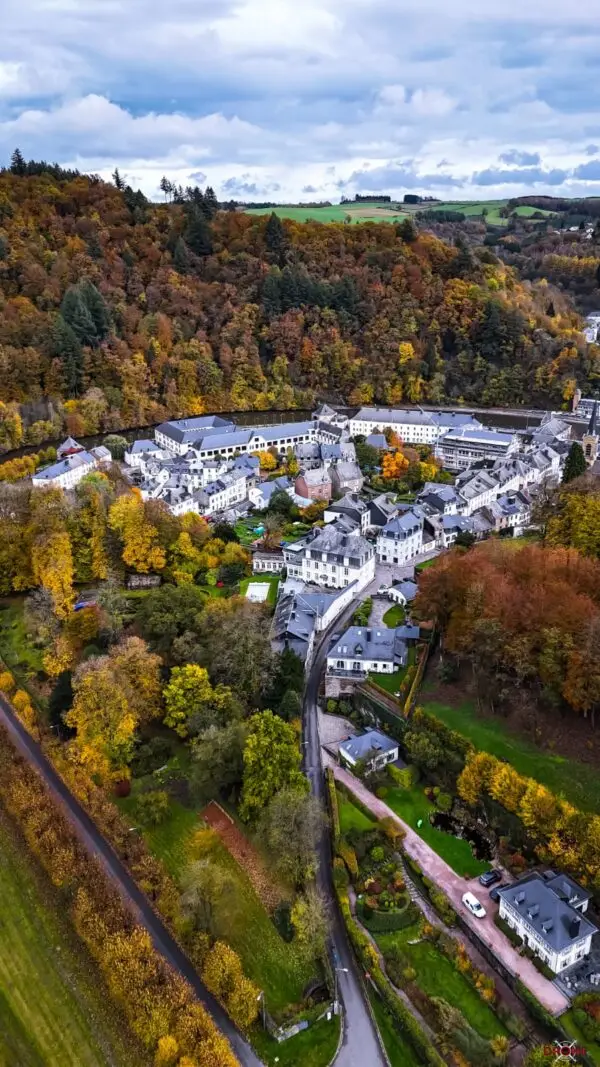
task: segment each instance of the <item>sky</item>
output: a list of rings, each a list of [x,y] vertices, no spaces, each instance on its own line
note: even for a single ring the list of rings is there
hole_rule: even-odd
[[[600,0],[557,0],[190,0],[2,0],[0,43],[0,162],[6,163],[17,145],[27,158],[46,159],[109,177],[116,165],[132,186],[157,199],[162,174],[181,184],[211,184],[221,199],[286,201],[332,200],[357,193],[422,193],[443,199],[490,199],[534,193],[571,196],[600,195]]]

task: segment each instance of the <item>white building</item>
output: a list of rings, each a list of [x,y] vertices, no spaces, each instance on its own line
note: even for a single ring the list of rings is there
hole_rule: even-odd
[[[435,446],[435,454],[445,467],[454,470],[464,470],[481,460],[505,458],[518,449],[519,443],[517,435],[489,430],[463,427],[454,431],[448,431],[439,438]]]
[[[341,743],[338,750],[340,761],[352,769],[358,761],[365,760],[370,771],[378,770],[384,767],[389,763],[398,761],[399,743],[377,730],[370,730],[363,734],[350,738],[346,741]]]
[[[447,548],[454,544],[459,534],[464,533],[475,534],[475,527],[472,517],[462,516],[443,516],[441,522],[441,543],[442,547]]]
[[[358,592],[373,580],[375,573],[375,554],[373,546],[357,532],[346,532],[338,529],[336,522],[322,528],[315,528],[303,540],[284,546],[284,557],[289,577],[326,587],[341,588],[354,584]]]
[[[99,467],[96,459],[90,452],[81,451],[76,453],[69,455],[53,464],[37,471],[32,477],[32,484],[37,487],[58,487],[66,490],[71,489],[75,486],[85,477]]]
[[[163,448],[157,442],[146,439],[141,439],[133,442],[129,449],[124,453],[124,461],[126,465],[135,469],[142,469],[147,459],[160,457],[163,453]]]
[[[327,629],[349,604],[357,593],[355,587],[351,586],[338,593],[292,589],[287,588],[287,582],[280,592],[271,628],[271,645],[274,651],[281,652],[286,648],[295,652],[307,665],[310,661],[314,647],[315,635]]]
[[[235,424],[216,415],[210,415],[170,421],[162,424],[155,431],[155,440],[158,445],[176,454],[183,455],[193,446],[195,441],[213,434],[223,435],[235,431]]]
[[[182,456],[191,448],[195,449],[201,459],[232,458],[239,454],[260,452],[272,449],[284,453],[301,443],[313,441],[334,442],[340,432],[326,426],[322,430],[312,422],[295,422],[276,425],[239,429],[232,423],[215,416],[211,416],[164,423],[155,430],[155,439],[158,445]]]
[[[585,916],[591,894],[565,875],[548,871],[542,876],[536,872],[526,875],[510,885],[499,889],[499,915],[523,941],[555,974],[583,959],[590,952],[592,939],[598,929]]]
[[[407,511],[394,518],[384,526],[377,537],[376,548],[378,561],[385,564],[404,564],[422,551],[423,535],[423,519],[413,511]]]
[[[367,436],[373,433],[380,433],[390,426],[404,443],[427,444],[434,444],[441,435],[449,431],[461,428],[480,428],[482,424],[471,416],[463,413],[449,412],[430,412],[419,409],[401,409],[364,407],[350,420],[349,429],[351,436],[363,435]]]
[[[231,471],[197,492],[194,496],[199,514],[207,516],[228,509],[247,498],[247,482],[246,475],[241,472]]]
[[[393,673],[399,668],[406,665],[408,657],[408,649],[398,630],[384,626],[378,628],[350,626],[329,651],[327,657],[327,672],[359,675],[364,678],[370,673]]]
[[[499,484],[493,473],[486,470],[477,470],[473,471],[467,470],[456,479],[456,489],[465,503],[460,510],[461,514],[471,515],[480,508],[491,504],[501,491]]]

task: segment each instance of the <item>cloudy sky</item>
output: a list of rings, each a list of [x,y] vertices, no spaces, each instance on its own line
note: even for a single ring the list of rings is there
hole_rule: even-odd
[[[131,183],[155,197],[162,173],[181,182],[211,183],[222,197],[281,200],[337,199],[358,192],[420,192],[456,199],[505,197],[533,191],[569,195],[600,195],[600,0],[528,0],[163,0],[2,0],[0,39],[0,159],[5,163],[16,144],[29,157],[50,159],[108,176],[116,164]]]

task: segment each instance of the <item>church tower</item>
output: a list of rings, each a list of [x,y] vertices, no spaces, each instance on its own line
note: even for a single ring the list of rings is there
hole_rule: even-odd
[[[582,446],[586,461],[590,466],[594,463],[598,455],[599,440],[598,417],[598,402],[594,401],[592,412],[587,430],[582,440]]]

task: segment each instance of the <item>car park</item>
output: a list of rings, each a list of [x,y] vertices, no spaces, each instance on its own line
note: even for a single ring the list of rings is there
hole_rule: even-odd
[[[486,915],[486,911],[477,898],[472,893],[468,892],[463,895],[462,900],[463,905],[477,918],[484,918]]]

